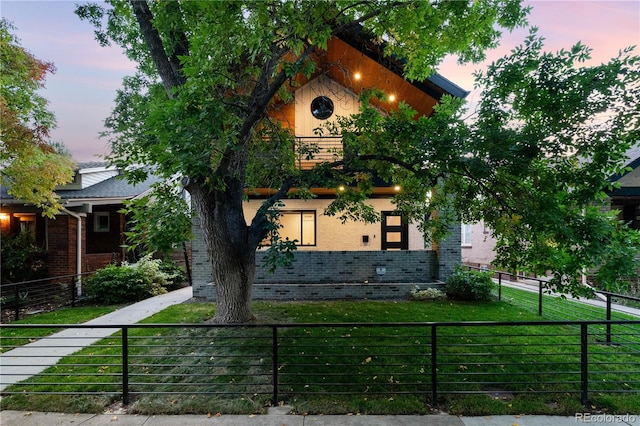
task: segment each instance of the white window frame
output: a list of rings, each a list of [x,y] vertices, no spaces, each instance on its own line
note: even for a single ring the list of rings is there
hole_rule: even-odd
[[[471,247],[472,245],[472,224],[462,223],[461,226],[461,246],[466,247]]]

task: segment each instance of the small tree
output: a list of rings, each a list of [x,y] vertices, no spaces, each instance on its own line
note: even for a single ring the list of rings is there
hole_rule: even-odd
[[[139,250],[143,253],[157,253],[167,256],[191,238],[191,224],[190,209],[185,199],[180,195],[181,187],[173,181],[168,181],[153,185],[152,190],[141,197],[128,201],[121,212],[127,215],[128,219],[127,223],[129,228],[125,233],[130,250]]]
[[[47,110],[47,101],[36,92],[43,87],[46,74],[55,71],[53,64],[40,61],[20,46],[16,37],[10,32],[13,28],[7,20],[1,18],[0,26],[0,104],[0,183],[9,188],[9,193],[14,197],[42,208],[44,216],[52,217],[58,212],[61,206],[54,190],[56,186],[70,182],[73,178],[74,164],[68,155],[60,154],[54,145],[48,143],[49,130],[55,126],[55,119],[52,113]]]

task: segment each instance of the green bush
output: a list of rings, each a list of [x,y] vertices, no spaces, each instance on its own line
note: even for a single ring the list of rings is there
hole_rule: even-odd
[[[3,283],[9,283],[33,280],[44,278],[48,275],[45,260],[46,251],[37,246],[35,240],[29,232],[22,232],[15,236],[11,236],[7,233],[3,233],[0,237],[0,263],[2,272],[1,277]]]
[[[493,299],[494,290],[496,286],[492,279],[491,273],[487,272],[480,272],[468,270],[459,267],[446,281],[446,294],[448,298],[456,300],[467,301],[489,301]]]
[[[165,277],[163,273],[154,274],[154,266],[144,262],[141,264],[129,264],[125,263],[121,266],[113,265],[109,265],[97,272],[86,280],[84,287],[86,295],[97,300],[102,303],[111,304],[139,301],[154,296],[161,294],[166,293],[166,290],[160,283]]]
[[[150,254],[144,256],[135,263],[131,264],[124,262],[122,267],[130,267],[138,270],[146,277],[157,287],[166,289],[167,286],[172,283],[174,276],[163,271],[161,267],[161,259],[153,259]]]
[[[164,273],[171,277],[171,278],[165,287],[168,291],[172,291],[184,287],[186,279],[186,273],[184,269],[173,262],[168,260],[163,260],[160,264],[160,270]]]

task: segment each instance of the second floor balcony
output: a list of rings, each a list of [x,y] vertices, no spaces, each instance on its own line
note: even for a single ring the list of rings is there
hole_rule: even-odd
[[[295,143],[296,163],[299,168],[303,170],[307,170],[312,168],[317,164],[327,162],[333,162],[341,160],[344,155],[344,147],[342,141],[342,137],[338,136],[332,136],[324,137],[314,136],[312,137],[295,137]]]

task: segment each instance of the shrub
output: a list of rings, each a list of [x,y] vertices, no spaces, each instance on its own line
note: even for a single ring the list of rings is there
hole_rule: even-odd
[[[167,275],[172,277],[168,283],[165,287],[167,291],[171,291],[176,290],[183,287],[186,280],[186,273],[184,269],[173,262],[167,260],[163,260],[160,264],[160,270]]]
[[[172,283],[172,279],[176,276],[163,271],[160,259],[153,259],[150,254],[144,256],[135,263],[131,264],[124,262],[122,267],[130,267],[138,270],[154,284],[154,286],[166,289],[166,287]]]
[[[43,249],[37,246],[33,237],[27,232],[22,232],[18,235],[12,236],[3,232],[0,238],[2,242],[0,245],[0,261],[2,272],[1,277],[3,283],[8,282],[16,282],[33,280],[47,277],[47,270],[45,266],[44,257],[46,253]]]
[[[493,299],[493,293],[495,286],[490,272],[480,272],[468,270],[459,267],[446,281],[446,296],[454,300],[471,301],[489,301]]]
[[[442,300],[446,298],[446,294],[438,289],[433,288],[429,288],[422,290],[416,285],[410,292],[410,298],[414,300],[426,301],[431,300]]]
[[[114,265],[108,265],[86,280],[84,288],[87,296],[94,298],[103,303],[112,304],[138,301],[167,292],[160,282],[167,281],[166,275],[158,270],[156,263],[148,259],[134,264],[124,263],[120,266]]]

